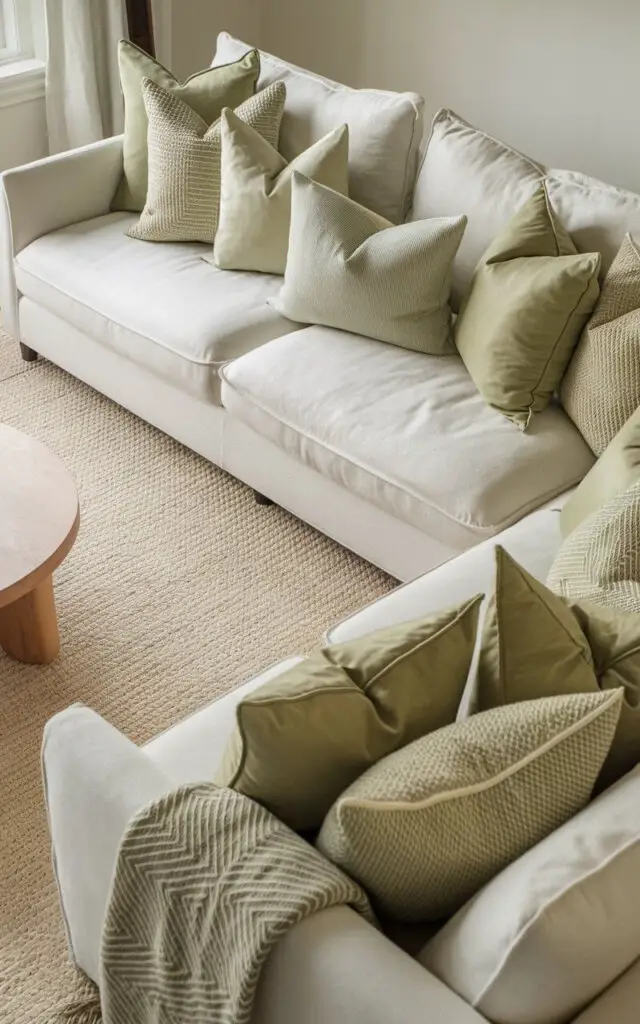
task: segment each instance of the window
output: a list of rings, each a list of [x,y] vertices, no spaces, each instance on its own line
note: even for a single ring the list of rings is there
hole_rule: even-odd
[[[44,22],[44,13],[43,0],[0,0],[0,64],[4,65],[19,60],[29,60],[41,55],[39,41]]]

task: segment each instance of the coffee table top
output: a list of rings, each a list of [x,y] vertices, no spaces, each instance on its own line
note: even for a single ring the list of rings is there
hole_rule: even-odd
[[[0,607],[9,604],[31,590],[54,571],[69,551],[77,534],[79,523],[78,495],[73,479],[59,458],[41,442],[11,427],[0,424]]]

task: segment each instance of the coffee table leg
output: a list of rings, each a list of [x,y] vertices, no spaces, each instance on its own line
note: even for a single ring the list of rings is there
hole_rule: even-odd
[[[0,647],[10,656],[19,661],[34,664],[47,664],[55,658],[59,651],[59,637],[52,578],[49,576],[35,588],[14,602],[0,609]]]

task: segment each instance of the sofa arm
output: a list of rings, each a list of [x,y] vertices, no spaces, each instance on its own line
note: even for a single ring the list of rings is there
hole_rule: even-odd
[[[35,239],[60,228],[108,213],[114,195],[122,174],[122,136],[118,136],[6,171],[0,176],[2,184],[1,206],[0,297],[4,328],[18,338],[17,297],[13,269],[13,258]]]
[[[51,719],[45,727],[42,754],[44,789],[52,841],[53,861],[70,950],[75,961],[94,981],[98,980],[101,931],[119,844],[129,821],[142,807],[175,788],[175,782],[166,775],[131,741],[89,708],[75,704]]]
[[[339,1021],[354,1024],[485,1024],[485,1019],[429,972],[348,907],[339,906],[318,913],[304,920],[289,931],[272,952],[263,970],[251,1024],[334,1024]]]

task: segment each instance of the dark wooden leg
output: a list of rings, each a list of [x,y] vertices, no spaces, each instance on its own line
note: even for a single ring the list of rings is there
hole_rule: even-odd
[[[21,342],[20,343],[20,348],[22,359],[27,362],[31,362],[38,359],[38,353],[34,350],[28,346]]]
[[[255,490],[254,491],[254,497],[257,504],[267,506],[275,504],[271,499],[266,496]]]

